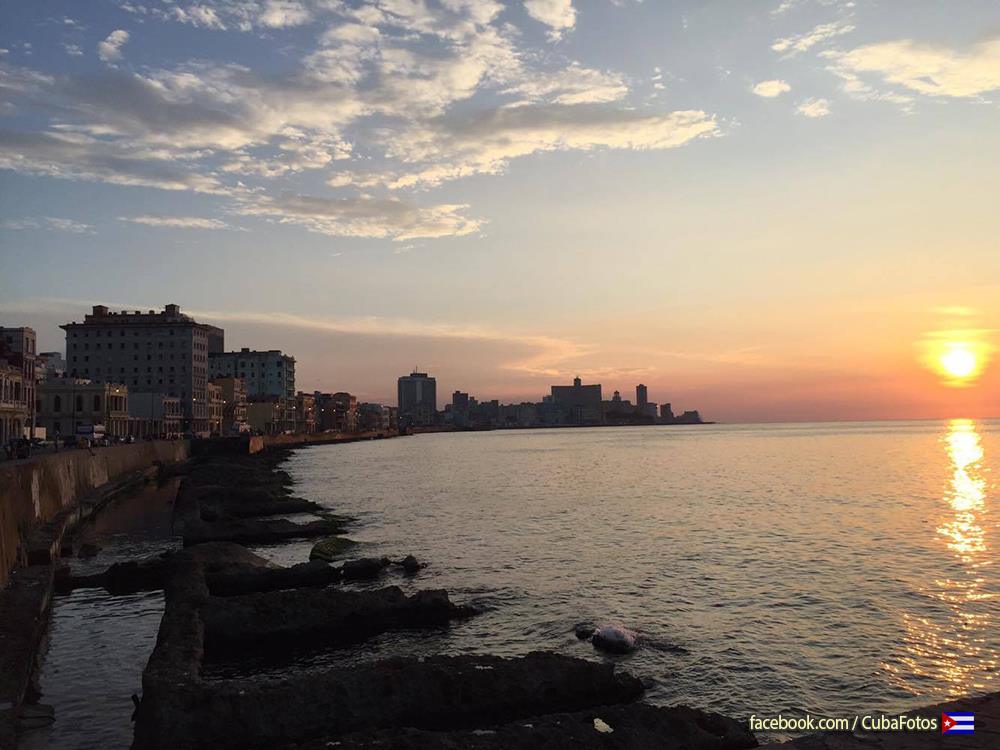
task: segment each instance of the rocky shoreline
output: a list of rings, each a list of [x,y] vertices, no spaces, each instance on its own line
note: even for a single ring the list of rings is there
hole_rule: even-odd
[[[79,586],[102,586],[113,592],[164,588],[165,609],[154,650],[143,674],[142,696],[137,705],[133,748],[146,750],[200,748],[370,748],[708,748],[724,750],[757,746],[756,740],[741,722],[685,707],[665,708],[642,704],[643,682],[613,665],[542,652],[516,658],[489,656],[446,656],[373,660],[360,666],[291,672],[287,676],[205,680],[201,668],[212,660],[255,655],[279,656],[287,649],[303,647],[348,648],[389,630],[446,629],[451,621],[477,616],[474,608],[452,601],[445,590],[422,590],[408,596],[397,586],[360,590],[344,587],[346,581],[416,574],[422,564],[409,555],[396,562],[381,558],[344,559],[352,547],[343,536],[351,520],[325,514],[313,503],[293,496],[290,476],[279,467],[288,451],[273,450],[251,456],[230,454],[197,458],[185,467],[176,502],[175,523],[184,540],[184,550],[152,559],[120,564],[86,579],[63,574],[57,578],[62,591]],[[288,567],[275,566],[242,545],[316,538],[315,559]],[[298,523],[272,515],[316,513],[316,520]]]

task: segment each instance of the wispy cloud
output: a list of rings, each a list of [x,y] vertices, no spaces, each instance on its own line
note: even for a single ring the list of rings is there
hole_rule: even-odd
[[[30,218],[12,219],[0,221],[0,228],[14,231],[38,229],[58,231],[79,234],[93,234],[95,230],[93,225],[65,218],[51,217],[28,217]]]
[[[119,217],[120,221],[144,225],[153,227],[170,228],[215,230],[232,229],[230,225],[218,219],[210,218],[183,216],[162,216],[143,215],[130,217],[123,216]]]
[[[831,112],[829,100],[822,98],[809,98],[799,103],[796,110],[797,113],[808,118],[820,118],[828,116]]]
[[[571,0],[524,0],[524,6],[530,16],[550,28],[550,36],[556,39],[560,38],[564,31],[574,28],[576,20],[576,12]]]
[[[807,51],[817,45],[854,31],[856,26],[846,21],[835,21],[830,23],[820,24],[809,31],[798,35],[778,39],[771,45],[771,49],[777,52],[792,55]]]

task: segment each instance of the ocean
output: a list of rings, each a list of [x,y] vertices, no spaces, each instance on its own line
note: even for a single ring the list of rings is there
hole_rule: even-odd
[[[295,450],[284,466],[296,480],[295,493],[356,519],[349,536],[359,543],[348,556],[416,556],[429,566],[411,579],[392,573],[370,586],[400,585],[407,591],[444,587],[456,602],[476,605],[482,614],[439,631],[389,633],[349,649],[299,652],[266,663],[249,658],[207,665],[206,678],[314,669],[389,656],[485,652],[509,656],[547,649],[588,659],[609,660],[650,681],[646,700],[661,704],[685,703],[738,717],[807,714],[835,717],[903,710],[964,694],[1000,690],[1000,573],[996,565],[1000,523],[995,467],[1000,465],[1000,421],[958,421],[568,429],[438,434]],[[51,643],[40,674],[42,702],[56,706],[57,724],[26,739],[25,748],[126,748],[131,738],[130,701],[156,636],[162,594],[111,597],[99,591],[78,591],[55,599]],[[151,535],[148,519],[110,520],[116,533],[95,536],[105,550],[86,569],[178,544],[165,526]],[[630,656],[608,656],[573,635],[579,622],[620,624],[639,633],[642,646]],[[311,542],[297,542],[255,550],[285,565],[307,560]]]

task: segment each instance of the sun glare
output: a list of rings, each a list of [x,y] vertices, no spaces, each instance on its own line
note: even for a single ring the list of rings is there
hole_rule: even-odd
[[[959,379],[965,379],[974,376],[978,369],[978,359],[976,353],[970,345],[962,343],[948,344],[940,355],[939,362],[942,368],[949,376]]]

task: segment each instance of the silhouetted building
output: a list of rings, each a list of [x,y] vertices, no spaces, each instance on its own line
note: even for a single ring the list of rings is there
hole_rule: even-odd
[[[671,403],[665,403],[660,406],[660,418],[663,423],[672,423],[674,420],[674,416]]]
[[[648,396],[647,387],[643,384],[636,385],[636,405],[639,410],[643,410],[648,401]]]
[[[302,392],[297,392],[295,400],[295,411],[296,415],[295,424],[295,431],[298,433],[314,433],[317,429],[317,411],[315,395]]]
[[[579,376],[574,381],[572,386],[551,386],[551,401],[566,412],[569,424],[600,424],[602,420],[602,390],[600,384],[588,385],[583,385]]]
[[[436,380],[427,374],[416,371],[407,376],[403,376],[398,379],[398,418],[400,427],[404,428],[410,426],[423,427],[435,425],[437,412],[436,389]]]

